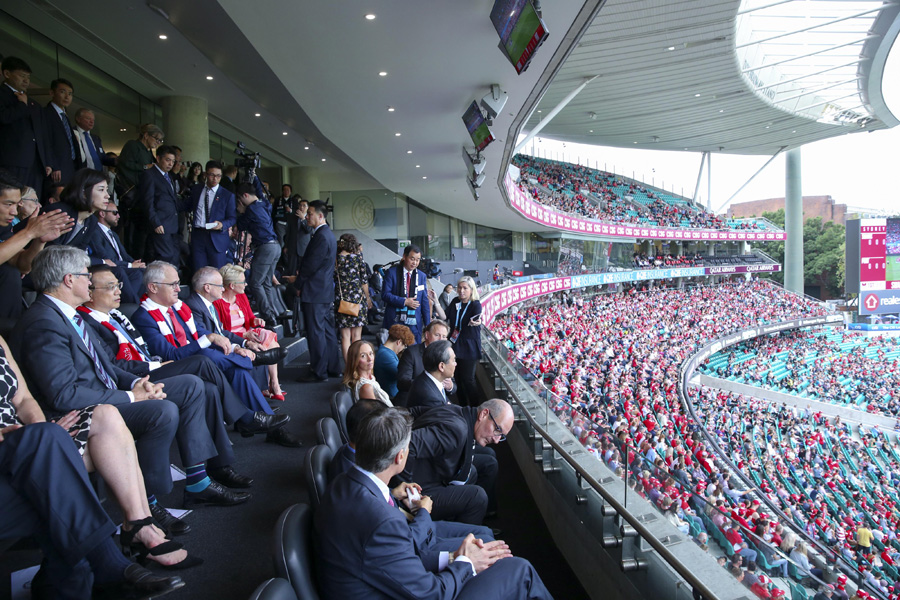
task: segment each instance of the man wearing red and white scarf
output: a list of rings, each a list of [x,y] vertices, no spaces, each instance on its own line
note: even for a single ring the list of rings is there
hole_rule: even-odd
[[[253,354],[250,350],[233,345],[227,338],[207,330],[195,321],[189,307],[178,300],[179,280],[177,271],[173,265],[159,260],[148,266],[145,272],[146,297],[132,317],[132,321],[144,338],[150,351],[164,360],[179,360],[200,354],[210,359],[222,370],[238,397],[254,416],[249,421],[245,418],[238,419],[234,426],[245,438],[257,433],[267,433],[267,441],[295,447],[300,444],[298,440],[292,438],[290,445],[281,441],[285,436],[275,437],[268,434],[290,420],[287,415],[275,415],[251,375]]]

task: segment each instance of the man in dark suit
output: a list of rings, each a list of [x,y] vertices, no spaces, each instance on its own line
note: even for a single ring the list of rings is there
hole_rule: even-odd
[[[81,160],[87,167],[96,170],[102,170],[104,166],[115,167],[115,159],[106,155],[100,137],[92,131],[95,125],[95,114],[89,109],[82,107],[76,111],[74,118],[76,126],[75,131],[77,142],[77,148],[80,149]]]
[[[395,322],[407,325],[415,336],[417,344],[422,342],[422,333],[431,320],[429,300],[427,294],[427,278],[417,267],[421,259],[421,250],[414,244],[405,247],[402,262],[386,272],[382,289],[382,298],[386,305],[383,329],[389,329]]]
[[[334,309],[334,272],[337,249],[335,237],[326,222],[326,207],[322,201],[315,201],[310,203],[307,213],[307,223],[313,230],[310,242],[300,268],[296,285],[299,291],[310,356],[310,374],[304,381],[324,381],[329,376],[336,377],[341,375],[341,359],[335,330]]]
[[[496,458],[490,454],[475,451],[475,446],[485,447],[489,444],[504,441],[506,435],[512,427],[514,418],[511,407],[504,400],[492,399],[477,408],[445,405],[430,409],[416,418],[407,466],[402,477],[404,481],[417,481],[434,501],[435,509],[431,515],[436,519],[457,521],[480,524],[488,510],[498,470]]]
[[[13,351],[29,386],[42,401],[46,412],[56,415],[102,403],[116,406],[133,435],[148,494],[153,495],[170,493],[172,484],[169,462],[169,450],[173,439],[177,439],[183,463],[188,475],[184,498],[186,507],[202,504],[236,504],[248,500],[250,495],[229,490],[210,480],[205,471],[205,461],[217,454],[204,418],[203,383],[196,376],[182,375],[151,383],[147,377],[139,378],[113,364],[95,343],[83,315],[75,309],[90,298],[90,260],[84,251],[66,246],[50,246],[41,251],[33,262],[32,279],[40,295],[17,324],[12,340]]]
[[[30,84],[31,69],[25,61],[16,57],[9,56],[4,58],[0,67],[4,81],[0,88],[0,164],[21,183],[35,189],[39,198],[43,198],[42,192],[44,178],[51,173],[52,160],[46,145],[43,120],[44,112],[40,105],[28,97],[27,90]]]
[[[290,275],[295,274],[299,268],[309,242],[312,231],[306,221],[306,217],[309,203],[296,194],[292,200],[291,210],[287,216],[287,233],[285,239],[286,261],[286,273]]]
[[[212,332],[196,321],[190,308],[178,299],[179,282],[177,272],[171,264],[158,261],[148,265],[145,277],[147,296],[132,317],[133,323],[141,333],[150,351],[163,360],[178,360],[201,353],[211,359],[223,372],[241,401],[250,410],[245,417],[237,420],[235,427],[245,438],[258,433],[267,433],[267,441],[281,443],[272,433],[291,419],[286,415],[275,415],[262,395],[251,374],[255,354],[248,349],[237,346],[224,336]]]
[[[444,382],[453,377],[456,366],[455,355],[451,343],[446,340],[437,340],[429,345],[425,350],[422,359],[424,370],[414,379],[408,395],[407,408],[422,407],[428,408],[450,404]]]
[[[142,173],[140,180],[137,201],[149,219],[148,250],[154,260],[160,260],[176,265],[180,264],[180,242],[178,234],[178,199],[169,174],[175,162],[175,152],[171,146],[163,145],[156,150],[156,164]]]
[[[391,479],[403,471],[409,450],[410,436],[409,416],[401,409],[391,407],[373,412],[362,421],[357,441],[356,466],[333,481],[314,519],[318,579],[325,598],[439,598],[443,599],[488,598],[496,599],[515,598],[543,599],[551,597],[533,567],[526,560],[511,557],[508,547],[503,541],[480,543],[470,533],[450,557],[450,553],[418,553],[406,517],[396,507],[397,502],[388,486]],[[417,504],[418,512],[427,511],[427,505]]]
[[[422,358],[425,350],[432,342],[440,340],[446,340],[449,333],[449,326],[443,321],[436,319],[429,323],[424,332],[422,342],[408,347],[399,358],[397,383],[399,392],[395,401],[396,405],[406,405],[408,393],[414,379],[424,371]],[[452,396],[456,391],[455,382],[451,378],[443,382],[445,391]]]
[[[234,194],[220,185],[223,165],[218,161],[212,160],[206,163],[206,185],[197,184],[191,189],[190,202],[186,209],[193,213],[191,240],[191,252],[194,271],[206,266],[220,268],[228,262],[226,252],[230,243],[228,230],[236,223],[236,200]]]
[[[72,102],[74,95],[74,89],[72,83],[65,79],[56,79],[51,82],[51,100],[45,108],[45,133],[47,137],[47,146],[51,160],[52,170],[50,176],[51,186],[65,186],[70,182],[76,171],[84,166],[80,152],[77,147],[77,141],[73,128],[65,111]]]
[[[126,250],[119,237],[114,230],[118,225],[120,217],[120,212],[117,206],[110,202],[106,209],[97,213],[97,226],[90,228],[87,235],[86,244],[86,249],[91,258],[92,265],[103,264],[111,267],[116,276],[123,285],[122,292],[124,303],[139,303],[143,285],[142,281],[145,265],[142,261],[133,259]]]

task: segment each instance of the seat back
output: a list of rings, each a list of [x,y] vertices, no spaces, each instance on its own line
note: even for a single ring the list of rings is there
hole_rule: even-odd
[[[349,438],[347,434],[346,423],[346,415],[353,402],[352,396],[348,390],[342,389],[334,394],[332,398],[332,417],[337,425],[342,439],[343,443],[349,442]]]
[[[333,456],[333,453],[327,445],[317,445],[307,450],[304,461],[304,470],[310,503],[313,509],[317,509],[321,500],[324,496],[328,481],[327,474],[327,467]]]
[[[318,420],[316,426],[317,440],[318,444],[328,446],[333,454],[337,452],[342,445],[342,439],[338,427],[333,418],[329,417],[323,417]]]
[[[288,581],[297,597],[306,600],[318,600],[319,596],[315,579],[312,546],[312,510],[308,504],[296,504],[287,508],[278,519],[275,530],[274,547],[274,563],[276,575]]]
[[[297,595],[291,585],[287,580],[280,578],[272,578],[261,584],[251,595],[250,600],[298,600]],[[318,596],[313,597],[318,598]]]

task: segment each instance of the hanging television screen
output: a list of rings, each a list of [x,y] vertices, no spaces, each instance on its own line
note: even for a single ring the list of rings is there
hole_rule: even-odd
[[[500,37],[500,47],[504,52],[519,74],[526,70],[538,47],[545,41],[549,34],[545,25],[532,4],[531,0],[495,0],[494,6],[491,13],[491,20]]]
[[[473,101],[462,117],[468,132],[477,151],[481,151],[494,140],[493,136],[476,101]]]

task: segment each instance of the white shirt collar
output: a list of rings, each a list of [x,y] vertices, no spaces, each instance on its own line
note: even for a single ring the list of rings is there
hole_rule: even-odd
[[[70,321],[74,318],[76,314],[76,310],[68,304],[57,298],[50,295],[45,294],[45,296],[57,306]]]
[[[442,383],[438,380],[429,372],[425,371],[425,373],[428,377],[437,387],[440,393],[444,396],[444,391]]]
[[[318,229],[319,229],[327,224],[323,222],[322,224],[318,226],[314,229],[314,233],[318,231]]]
[[[219,187],[219,184],[218,184],[211,188],[210,188],[206,185],[204,186],[207,191],[204,193],[208,194],[210,190],[212,191],[214,196],[216,194]]]
[[[167,172],[163,171],[159,166],[158,164],[154,163],[154,167],[158,169],[161,174],[165,177],[167,176]]]
[[[202,295],[198,293],[198,295],[203,302],[206,307],[207,311],[211,310],[214,306],[212,302],[211,302]]]
[[[90,309],[90,316],[99,322],[108,322],[112,319],[109,314],[89,307],[84,307]]]
[[[107,235],[110,230],[109,227],[103,223],[98,221],[98,224],[103,232]]]
[[[374,474],[362,469],[358,466],[354,464],[354,467],[372,481],[378,488],[384,497],[384,501],[388,502],[391,496],[390,491],[386,484],[381,480]]]
[[[51,102],[51,106],[53,106],[57,113],[61,115],[65,114],[65,110],[57,105],[55,103]]]
[[[17,93],[22,93],[22,91],[17,89],[12,86],[7,82],[5,82],[3,83],[13,91]]]

